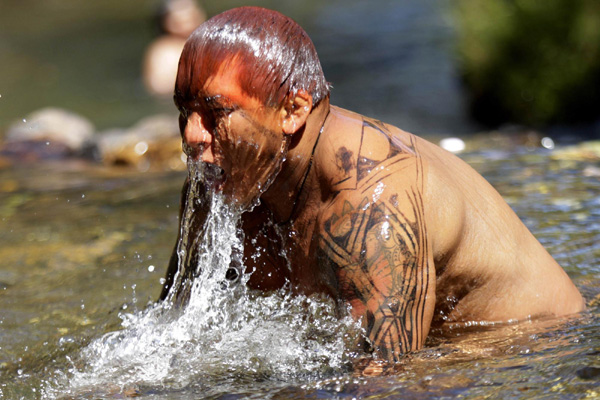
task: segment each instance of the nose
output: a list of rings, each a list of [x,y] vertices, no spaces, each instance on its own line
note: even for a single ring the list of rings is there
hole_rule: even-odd
[[[192,154],[187,154],[197,159],[202,155],[202,161],[210,163],[214,163],[214,155],[212,147],[213,139],[212,134],[208,131],[203,123],[202,119],[198,113],[194,112],[188,116],[183,133],[183,140],[185,144],[189,146],[192,151]]]

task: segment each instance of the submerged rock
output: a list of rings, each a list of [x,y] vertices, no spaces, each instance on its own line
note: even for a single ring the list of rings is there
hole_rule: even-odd
[[[595,380],[600,379],[600,368],[592,366],[588,366],[580,369],[576,372],[578,377],[585,380]]]

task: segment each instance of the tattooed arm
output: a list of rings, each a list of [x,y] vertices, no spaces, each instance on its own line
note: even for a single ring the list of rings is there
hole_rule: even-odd
[[[407,184],[404,175],[401,183],[397,178],[380,179],[374,187],[360,187],[350,192],[341,192],[326,216],[321,233],[320,249],[336,272],[342,297],[351,304],[354,317],[361,319],[370,343],[379,356],[390,361],[397,361],[404,353],[421,348],[428,333],[435,302],[435,273],[425,223],[423,197],[418,185]]]

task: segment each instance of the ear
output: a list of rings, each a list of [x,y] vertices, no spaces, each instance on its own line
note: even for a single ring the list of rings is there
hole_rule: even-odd
[[[290,94],[286,99],[280,112],[282,117],[282,129],[284,134],[292,135],[305,125],[306,121],[312,110],[313,104],[312,96],[306,90],[301,90],[294,94]]]

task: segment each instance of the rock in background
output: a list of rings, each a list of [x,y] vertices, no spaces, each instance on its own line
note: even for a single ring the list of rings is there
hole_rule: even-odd
[[[181,142],[177,118],[170,115],[157,115],[144,118],[132,127],[128,129],[113,129],[97,134],[96,139],[97,157],[104,163],[110,165],[125,165],[134,166],[143,172],[151,169],[182,170],[186,168],[182,157]]]
[[[144,118],[130,128],[117,128],[98,133],[91,122],[84,117],[67,110],[55,108],[44,108],[30,114],[22,120],[14,122],[8,129],[3,141],[0,145],[0,166],[46,160],[82,159],[91,162],[100,162],[108,166],[123,166],[134,167],[141,171],[156,170],[185,170],[185,164],[181,149],[181,141],[176,115],[155,115]]]
[[[59,159],[83,154],[92,141],[95,129],[93,125],[88,119],[69,111],[57,108],[44,108],[33,112],[21,121],[17,121],[10,125],[5,135],[4,142],[0,147],[0,156],[19,159],[23,161],[32,161],[40,159]]]

